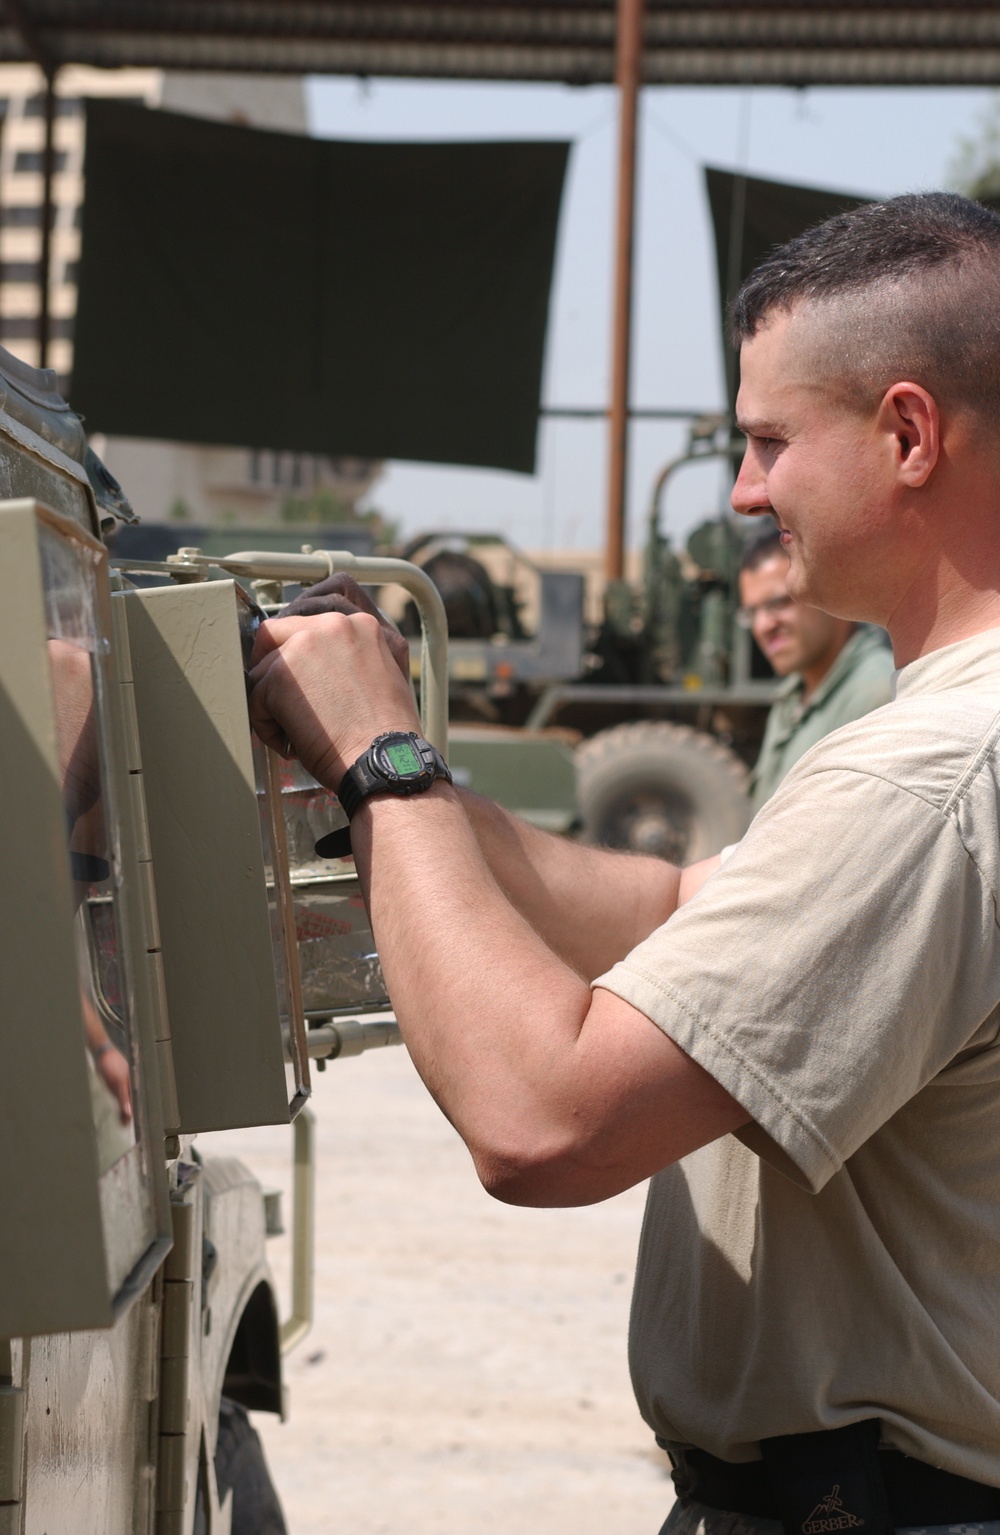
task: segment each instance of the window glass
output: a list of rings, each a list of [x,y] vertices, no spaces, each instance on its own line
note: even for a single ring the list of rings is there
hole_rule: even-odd
[[[307,1019],[319,1021],[337,1013],[377,1010],[391,1006],[352,858],[320,858],[315,851],[316,842],[332,831],[347,826],[347,819],[336,797],[312,778],[296,760],[280,764],[281,799],[290,875],[303,1003]]]
[[[102,637],[96,604],[98,553],[40,523],[39,530],[45,597],[48,653],[55,710],[56,739],[72,882],[77,905],[78,966],[85,1052],[101,1174],[118,1161],[136,1142],[135,1105],[136,1058],[131,1027],[131,998],[122,970],[119,911],[121,866],[116,820],[110,800],[105,730],[106,642]]]

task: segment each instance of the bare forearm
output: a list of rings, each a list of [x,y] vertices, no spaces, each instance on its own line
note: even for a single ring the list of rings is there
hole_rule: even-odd
[[[458,793],[485,861],[504,895],[554,953],[588,981],[603,973],[670,917],[677,906],[681,871],[661,860],[584,846],[536,829],[488,800],[464,790]]]
[[[491,874],[456,792],[440,785],[416,803],[385,798],[369,801],[352,822],[352,841],[386,981],[408,1049],[423,1080],[470,1147],[484,1182],[493,1183],[496,1163],[525,1157],[525,1140],[544,1141],[559,1134],[559,1102],[573,1097],[559,1088],[573,1071],[573,1051],[592,998],[588,985],[551,950],[509,901]]]
[[[587,982],[673,914],[683,879],[670,867],[556,842],[439,781],[418,797],[371,796],[352,819],[352,844],[390,994],[417,1069],[471,1149],[480,1175],[493,1193],[522,1204],[585,1203],[619,1191],[747,1121],[746,1110],[644,1014],[607,989],[590,990]],[[332,613],[272,620],[258,630],[251,672],[251,722],[266,745],[285,750],[289,740],[309,772],[334,789],[376,735],[416,729],[412,697],[385,641],[380,623],[369,612]]]
[[[484,1185],[500,1198],[522,1204],[579,1204],[609,1197],[746,1120],[746,1112],[644,1016],[607,991],[590,989],[574,968],[561,961],[509,901],[491,873],[458,793],[440,784],[419,801],[375,797],[357,813],[352,824],[353,845],[390,994],[411,1056],[424,1081],[467,1144]]]

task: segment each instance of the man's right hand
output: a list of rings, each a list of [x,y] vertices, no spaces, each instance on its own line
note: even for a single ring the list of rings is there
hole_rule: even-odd
[[[382,622],[370,612],[333,610],[311,616],[276,617],[259,625],[249,671],[251,724],[261,741],[286,755],[293,752],[316,780],[337,793],[343,774],[379,735],[389,731],[418,732],[420,727],[412,692],[389,648]]]

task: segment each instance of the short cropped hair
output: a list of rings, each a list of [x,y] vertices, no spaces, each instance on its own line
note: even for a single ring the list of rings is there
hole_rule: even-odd
[[[979,413],[1000,436],[1000,216],[958,194],[936,192],[898,197],[840,213],[776,249],[745,281],[732,307],[732,333],[735,346],[749,339],[778,312],[791,312],[802,301],[816,308],[824,360],[856,404],[872,407],[895,381],[919,382],[942,404],[965,406]]]
[[[765,529],[748,538],[742,552],[739,567],[741,573],[755,569],[778,555],[787,559],[787,553],[782,543],[780,530],[775,525],[770,525]]]

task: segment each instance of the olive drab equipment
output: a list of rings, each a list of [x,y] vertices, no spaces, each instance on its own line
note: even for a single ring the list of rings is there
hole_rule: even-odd
[[[185,549],[174,560],[130,571],[111,563],[101,535],[132,514],[124,494],[87,446],[82,427],[45,374],[0,352],[0,776],[6,801],[0,823],[0,1156],[0,1535],[37,1535],[58,1529],[99,1529],[111,1535],[175,1535],[228,1530],[233,1432],[250,1433],[245,1408],[284,1412],[280,1357],[307,1332],[311,1317],[313,1163],[310,1065],[399,1040],[352,862],[319,859],[314,844],[347,820],[331,793],[251,737],[244,670],[258,622],[288,583],[307,584],[344,567],[368,581],[399,580],[416,600],[423,626],[422,729],[440,750],[447,750],[446,626],[438,594],[423,573],[401,561],[243,552],[222,561]],[[198,1131],[286,1123],[294,1125],[292,1310],[282,1321],[264,1244],[281,1223],[276,1203],[238,1161],[200,1156],[191,1139]]]

